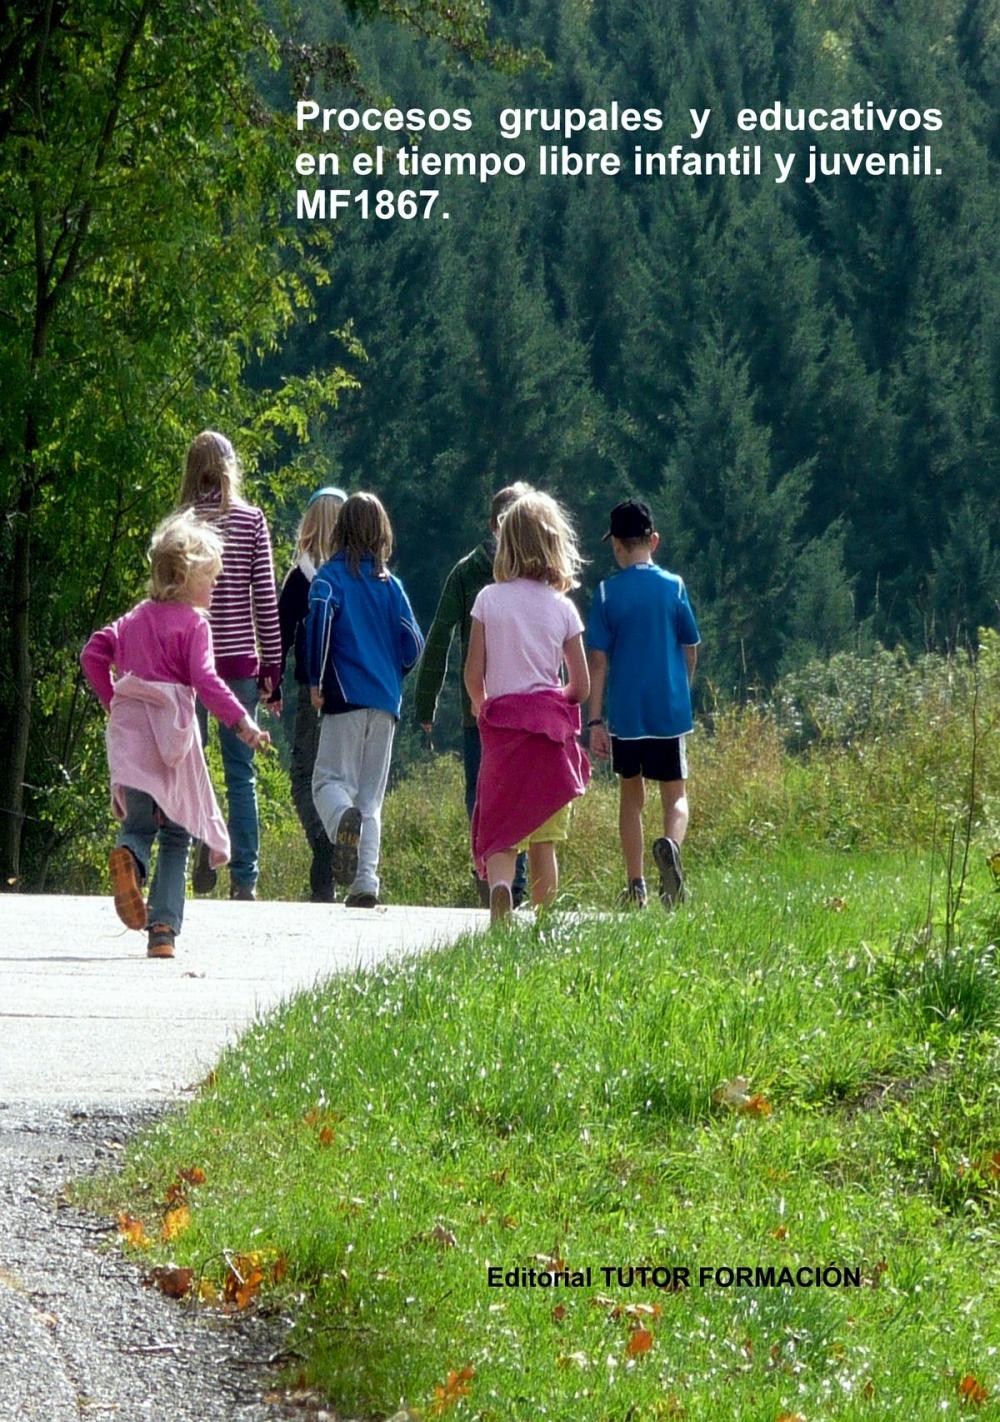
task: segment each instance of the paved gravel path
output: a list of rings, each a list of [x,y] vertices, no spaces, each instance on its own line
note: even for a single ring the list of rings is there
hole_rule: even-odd
[[[206,1318],[144,1286],[140,1269],[122,1257],[109,1222],[66,1206],[64,1186],[73,1176],[113,1167],[129,1137],[203,1075],[224,1045],[259,1014],[300,988],[341,969],[442,943],[486,921],[478,911],[396,908],[368,911],[289,904],[193,902],[173,962],[148,961],[143,936],[121,929],[108,900],[0,895],[0,1422],[108,1418],[123,1422],[270,1422],[304,1413],[267,1398],[273,1368],[282,1362],[282,1319]]]

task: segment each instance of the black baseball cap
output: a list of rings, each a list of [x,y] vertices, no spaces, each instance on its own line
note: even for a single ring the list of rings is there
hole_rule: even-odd
[[[620,539],[645,538],[652,534],[654,530],[652,515],[649,506],[641,500],[629,499],[617,504],[611,511],[608,531],[603,537],[602,542],[614,536]]]

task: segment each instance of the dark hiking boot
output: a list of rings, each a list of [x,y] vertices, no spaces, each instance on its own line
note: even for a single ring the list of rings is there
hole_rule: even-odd
[[[361,811],[355,807],[350,807],[342,813],[332,846],[332,871],[334,880],[341,885],[350,885],[357,875],[358,855],[362,823]]]

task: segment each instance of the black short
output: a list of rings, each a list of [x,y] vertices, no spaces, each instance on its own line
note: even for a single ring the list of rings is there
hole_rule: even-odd
[[[646,779],[656,781],[670,781],[687,780],[687,764],[685,746],[685,737],[626,739],[611,736],[612,769],[625,780],[641,775]]]

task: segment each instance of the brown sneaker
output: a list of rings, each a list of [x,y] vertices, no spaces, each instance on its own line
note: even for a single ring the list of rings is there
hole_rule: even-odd
[[[148,933],[147,958],[168,959],[174,957],[175,934],[173,929],[168,925],[160,923],[151,926]]]
[[[147,925],[147,912],[143,896],[140,867],[134,854],[127,846],[121,845],[111,850],[109,857],[109,867],[115,908],[119,918],[129,929],[143,930]]]
[[[357,893],[348,894],[344,901],[347,908],[358,908],[371,909],[378,906],[378,901],[377,896],[369,892],[361,892]]]
[[[494,885],[490,894],[490,919],[491,927],[501,923],[509,917],[513,911],[512,895],[510,886],[505,883]]]

